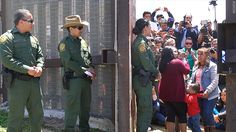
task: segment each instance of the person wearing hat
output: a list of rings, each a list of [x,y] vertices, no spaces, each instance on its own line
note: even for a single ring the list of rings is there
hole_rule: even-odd
[[[29,10],[23,9],[18,9],[14,16],[14,27],[10,30],[9,30],[0,37],[0,53],[2,65],[5,67],[3,73],[9,75],[3,80],[9,80],[3,83],[8,83],[8,94],[9,108],[7,130],[9,132],[23,132],[23,122],[25,107],[28,110],[30,123],[31,131],[37,132],[41,132],[41,129],[43,121],[43,115],[42,98],[40,86],[40,77],[42,74],[44,63],[44,59],[41,47],[40,47],[38,39],[30,33],[33,27],[34,22],[33,17]]]
[[[164,41],[165,41],[165,39],[168,34],[169,28],[167,24],[167,20],[163,18],[160,20],[160,25],[161,27],[157,34],[157,35],[161,36]]]
[[[65,23],[62,28],[68,30],[68,36],[64,37],[60,42],[58,46],[59,53],[61,62],[64,69],[63,84],[64,89],[66,89],[66,93],[65,100],[66,104],[65,109],[65,132],[72,132],[76,131],[75,125],[76,127],[77,116],[79,116],[79,132],[90,132],[89,120],[90,114],[89,116],[90,111],[91,95],[91,84],[93,79],[94,81],[96,74],[95,76],[95,71],[92,62],[91,55],[89,50],[89,46],[85,40],[81,36],[82,30],[83,32],[83,27],[88,25],[89,23],[85,21],[82,21],[79,15],[70,15],[65,18]]]
[[[168,32],[170,28],[168,26],[168,21],[164,18],[163,17],[160,21],[160,25],[161,27],[160,31],[163,32],[169,33]]]
[[[133,33],[137,36],[134,41],[132,45],[131,53],[133,70],[133,80],[132,78],[133,88],[135,93],[137,97],[137,132],[146,132],[151,123],[152,115],[152,80],[154,80],[158,72],[156,67],[155,62],[154,56],[148,44],[148,40],[146,37],[150,35],[151,31],[150,23],[146,20],[142,18],[136,21],[135,26],[133,29]]]

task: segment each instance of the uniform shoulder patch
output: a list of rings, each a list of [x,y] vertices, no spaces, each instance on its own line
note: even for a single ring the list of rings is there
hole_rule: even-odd
[[[65,43],[60,43],[59,46],[59,51],[61,52],[65,51]]]
[[[83,49],[87,49],[88,47],[88,45],[86,41],[82,39],[81,42],[81,48]]]
[[[32,43],[38,43],[38,39],[34,36],[32,35],[30,38]]]
[[[6,35],[1,35],[0,38],[0,44],[3,44],[6,40],[7,42],[7,38],[8,39]]]
[[[146,48],[145,43],[141,43],[139,46],[139,52],[143,53],[146,52]]]

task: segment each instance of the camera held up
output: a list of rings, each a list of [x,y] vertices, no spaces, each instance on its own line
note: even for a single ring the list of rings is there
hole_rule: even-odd
[[[201,29],[200,28],[200,32],[203,36],[203,40],[202,47],[206,47],[207,48],[211,47],[211,36],[209,35],[208,26],[208,20],[202,20],[201,23],[201,25],[203,25]]]

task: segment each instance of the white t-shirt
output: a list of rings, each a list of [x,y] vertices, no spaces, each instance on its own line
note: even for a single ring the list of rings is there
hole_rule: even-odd
[[[158,30],[157,24],[151,21],[149,21],[151,28],[151,30],[159,31]]]

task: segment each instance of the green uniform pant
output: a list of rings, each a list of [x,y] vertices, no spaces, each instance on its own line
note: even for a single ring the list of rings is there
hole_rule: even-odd
[[[68,132],[74,132],[75,130],[76,123],[78,114],[79,116],[79,131],[82,132],[89,132],[90,127],[89,126],[90,109],[91,97],[91,83],[81,78],[76,78],[74,79],[70,79],[70,86],[69,90],[66,91],[66,99],[65,118],[65,131]]]
[[[21,81],[23,80],[14,79],[11,86],[8,90],[9,109],[8,120],[8,126],[7,131],[10,132],[22,132],[23,130],[23,122],[25,105],[28,111],[31,129],[32,132],[41,132],[41,128],[43,120],[43,112],[41,98],[42,100],[40,87],[39,80]]]
[[[151,80],[145,87],[141,86],[138,76],[134,76],[133,81],[133,85],[134,91],[136,95],[137,109],[137,132],[147,132],[148,128],[151,124],[152,114],[152,85]]]

